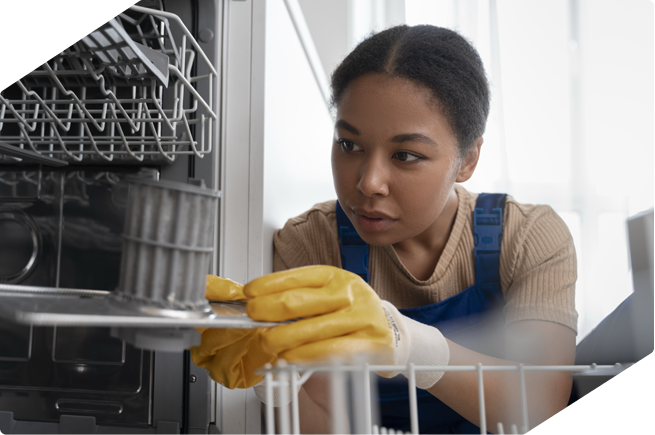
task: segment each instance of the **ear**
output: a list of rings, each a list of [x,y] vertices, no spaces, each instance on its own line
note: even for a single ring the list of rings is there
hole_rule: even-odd
[[[462,160],[462,163],[457,177],[455,181],[459,183],[467,181],[473,174],[478,162],[480,154],[480,150],[483,142],[483,138],[479,137],[473,145],[471,145]]]

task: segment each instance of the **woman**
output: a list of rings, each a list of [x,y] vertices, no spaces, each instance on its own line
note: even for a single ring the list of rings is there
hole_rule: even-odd
[[[334,72],[331,83],[336,116],[332,156],[333,175],[338,200],[320,204],[289,222],[275,236],[275,273],[250,282],[245,288],[217,277],[208,286],[208,297],[249,297],[248,314],[256,320],[276,321],[305,318],[289,325],[258,331],[205,331],[202,345],[192,351],[195,364],[207,367],[214,379],[231,388],[252,386],[261,379],[251,371],[280,357],[292,361],[319,359],[337,353],[373,352],[381,362],[445,365],[573,364],[577,315],[574,308],[575,256],[572,239],[564,223],[549,207],[520,204],[507,195],[473,195],[457,184],[470,179],[479,159],[489,107],[489,91],[482,63],[475,49],[454,31],[431,26],[399,26],[377,33],[361,43]],[[462,372],[423,372],[418,375],[420,428],[427,433],[479,433],[477,374]],[[526,384],[531,428],[565,407],[572,387],[569,373],[528,374]],[[488,428],[521,422],[517,373],[487,372],[484,385]],[[381,373],[380,392],[382,424],[408,431],[406,381],[393,373]],[[327,396],[319,379],[300,390],[304,431],[326,432]]]

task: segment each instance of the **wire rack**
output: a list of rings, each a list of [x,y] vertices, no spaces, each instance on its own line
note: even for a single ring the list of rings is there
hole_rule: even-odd
[[[525,372],[582,372],[593,371],[600,374],[625,369],[621,364],[611,365],[595,365],[545,366],[529,365],[485,366],[481,364],[470,366],[418,366],[410,363],[406,366],[357,364],[344,364],[337,362],[325,365],[288,365],[281,359],[274,368],[269,364],[260,372],[265,375],[266,395],[266,433],[271,434],[276,433],[276,426],[279,433],[300,434],[298,398],[298,390],[313,374],[321,372],[329,374],[332,409],[331,415],[332,433],[402,434],[404,432],[378,425],[375,421],[376,410],[372,399],[373,393],[372,376],[373,372],[392,372],[399,371],[407,373],[410,413],[411,434],[419,434],[419,421],[415,373],[421,371],[452,371],[477,373],[478,401],[481,434],[486,434],[488,429],[486,419],[483,378],[485,372],[518,372],[520,383],[521,421],[511,423],[506,426],[499,422],[493,430],[498,434],[522,434],[531,429],[528,418],[528,407],[525,383]],[[277,397],[280,403],[288,403],[291,394],[291,402],[286,405],[277,407],[277,419],[273,397]],[[345,405],[350,402],[352,408],[348,414]]]
[[[179,154],[194,155],[200,158],[212,152],[213,123],[217,118],[212,95],[218,73],[180,18],[174,14],[142,7],[134,6],[64,51],[0,93],[0,139],[3,143],[73,163],[120,163],[157,164],[174,161]],[[20,164],[20,158],[0,155],[0,164]]]

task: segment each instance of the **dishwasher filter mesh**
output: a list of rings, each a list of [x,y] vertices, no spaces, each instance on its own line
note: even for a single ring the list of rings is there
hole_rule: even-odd
[[[111,297],[141,311],[174,316],[196,316],[212,312],[205,298],[205,284],[213,249],[213,229],[219,192],[204,187],[180,183],[142,179],[132,179],[129,184],[127,211],[123,241],[123,251],[119,289]]]

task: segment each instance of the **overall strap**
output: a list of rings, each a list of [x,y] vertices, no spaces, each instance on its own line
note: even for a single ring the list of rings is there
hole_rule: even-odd
[[[369,263],[369,247],[367,243],[363,241],[356,231],[352,223],[341,207],[338,201],[336,203],[336,211],[337,227],[339,239],[342,268],[358,275],[368,283],[369,279],[368,265]]]
[[[476,284],[500,283],[500,250],[502,238],[503,220],[503,211],[505,203],[506,194],[498,194],[480,193],[477,199],[473,215],[473,227],[475,250],[474,248]]]

